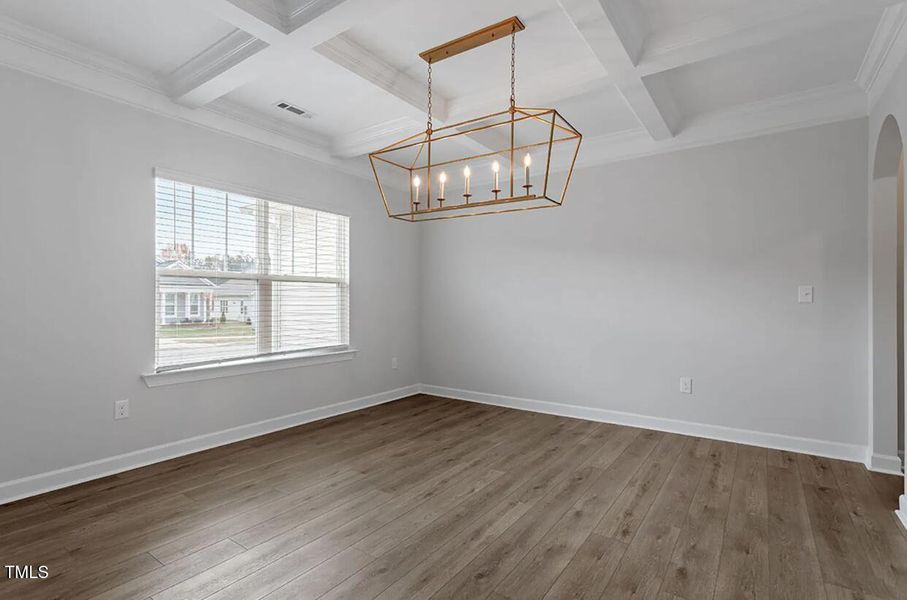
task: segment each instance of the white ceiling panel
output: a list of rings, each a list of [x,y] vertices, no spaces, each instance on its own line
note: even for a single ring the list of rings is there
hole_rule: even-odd
[[[400,117],[413,110],[397,98],[376,92],[374,85],[345,70],[338,68],[327,59],[314,53],[305,53],[295,57],[289,57],[284,64],[283,76],[265,78],[251,82],[227,95],[228,99],[279,118],[291,124],[327,135],[340,135]],[[310,120],[273,107],[274,103],[286,101],[312,113]]]

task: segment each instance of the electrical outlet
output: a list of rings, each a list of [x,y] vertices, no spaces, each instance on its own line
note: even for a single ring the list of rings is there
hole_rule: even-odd
[[[687,394],[693,394],[693,382],[692,378],[688,377],[680,377],[679,389],[680,393]]]
[[[397,357],[393,357],[391,361],[391,368],[393,369],[397,369],[398,367],[398,361]]]
[[[809,285],[798,286],[798,302],[802,304],[810,304],[814,302],[814,287]]]
[[[115,406],[114,419],[116,420],[125,419],[129,417],[130,411],[129,399],[123,399],[115,402]]]

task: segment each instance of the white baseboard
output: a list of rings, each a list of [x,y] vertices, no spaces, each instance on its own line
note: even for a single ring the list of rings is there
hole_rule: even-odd
[[[873,471],[899,476],[903,475],[900,458],[897,456],[892,456],[872,453],[866,466]]]
[[[643,428],[774,449],[784,450],[867,464],[867,448],[863,446],[711,425],[610,410],[527,399],[423,384],[421,388],[423,393],[444,397],[555,415]]]
[[[896,514],[899,520],[907,531],[907,494],[902,494],[899,498],[899,509],[895,511]]]
[[[250,424],[186,439],[57,470],[0,483],[0,504],[2,504],[155,463],[315,421],[403,398],[420,392],[420,385],[416,384],[401,388],[303,411]]]

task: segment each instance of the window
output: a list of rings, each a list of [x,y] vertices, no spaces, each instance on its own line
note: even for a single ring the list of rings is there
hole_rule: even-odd
[[[169,293],[165,295],[165,316],[175,316],[175,294]]]
[[[155,362],[157,371],[237,359],[290,353],[308,350],[344,347],[348,344],[348,239],[349,219],[344,216],[159,178],[156,182],[156,257],[157,313]]]

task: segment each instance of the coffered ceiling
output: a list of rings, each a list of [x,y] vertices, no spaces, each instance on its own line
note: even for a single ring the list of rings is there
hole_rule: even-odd
[[[367,177],[364,153],[424,128],[426,66],[418,52],[514,14],[528,26],[517,38],[517,100],[523,106],[555,106],[585,135],[581,163],[604,162],[865,115],[907,49],[907,7],[894,0],[463,0],[82,0],[4,0],[0,5],[0,64],[268,145]],[[435,122],[447,122],[506,107],[509,95],[509,44],[501,41],[437,64],[433,72]],[[276,107],[284,101],[307,111],[301,116]]]

